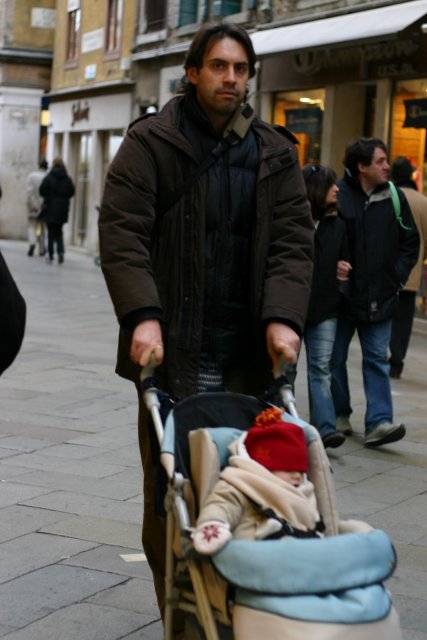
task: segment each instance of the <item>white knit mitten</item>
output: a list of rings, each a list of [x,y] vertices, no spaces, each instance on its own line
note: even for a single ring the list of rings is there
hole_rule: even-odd
[[[192,536],[195,550],[199,553],[205,555],[211,555],[215,553],[225,545],[232,537],[229,524],[225,522],[216,520],[209,520],[198,525]]]

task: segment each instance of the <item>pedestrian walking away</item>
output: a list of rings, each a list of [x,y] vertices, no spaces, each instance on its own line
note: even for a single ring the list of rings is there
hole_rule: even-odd
[[[362,351],[362,368],[364,389],[366,400],[365,425],[365,445],[374,447],[394,442],[405,436],[405,425],[394,425],[392,400],[389,376],[388,349],[391,333],[392,318],[398,301],[398,295],[418,258],[419,236],[406,198],[402,191],[397,190],[398,206],[393,200],[393,192],[388,181],[389,165],[387,159],[387,150],[383,141],[377,138],[360,138],[347,145],[344,159],[345,171],[344,179],[340,181],[338,199],[341,213],[346,223],[352,269],[350,273],[350,296],[344,314],[339,318],[331,365],[332,379],[332,390],[337,418],[337,429],[350,433],[352,428],[349,418],[352,412],[346,364],[349,347],[353,334],[357,331]]]
[[[348,260],[349,255],[346,224],[338,214],[338,189],[335,172],[331,168],[309,163],[302,168],[316,230],[315,235],[314,268],[309,308],[304,334],[307,362],[307,375],[311,424],[318,429],[325,447],[336,448],[344,443],[346,435],[336,430],[336,418],[331,389],[331,371],[330,366],[336,332],[337,320],[347,292],[351,266]]]
[[[54,257],[54,251],[56,246],[59,264],[63,263],[65,250],[63,236],[63,226],[68,220],[70,201],[75,192],[74,184],[68,175],[63,161],[60,157],[56,157],[52,163],[52,168],[42,181],[39,191],[44,200],[41,218],[47,225],[48,231],[48,261],[52,264]]]
[[[44,159],[40,161],[38,169],[30,173],[27,178],[27,200],[28,222],[28,242],[29,240],[28,256],[32,257],[34,253],[37,243],[39,244],[39,255],[45,255],[45,232],[43,220],[38,219],[42,209],[43,199],[40,194],[39,189],[43,180],[46,175],[48,166],[47,162]]]
[[[257,394],[272,382],[272,366],[282,359],[295,362],[299,351],[309,298],[312,270],[313,224],[292,134],[261,121],[247,102],[247,82],[255,73],[255,54],[247,32],[234,24],[205,25],[194,37],[186,58],[183,91],[164,106],[159,113],[142,117],[132,124],[107,174],[99,221],[101,265],[120,326],[117,372],[138,384],[141,368],[154,356],[159,387],[181,399],[212,386],[224,385],[230,391]],[[139,438],[144,477],[143,547],[153,574],[160,612],[164,613],[165,520],[156,508],[155,494],[156,480],[146,409],[139,392]],[[182,633],[182,621],[176,619],[174,631]]]
[[[420,243],[418,259],[409,276],[408,280],[403,288],[399,293],[398,302],[393,316],[391,338],[389,347],[390,351],[390,377],[400,379],[404,366],[404,362],[409,344],[413,325],[416,303],[416,297],[420,288],[423,264],[427,257],[427,198],[417,191],[417,185],[413,179],[414,169],[407,157],[399,156],[393,163],[391,170],[391,178],[395,185],[401,188],[407,199],[420,237]]]

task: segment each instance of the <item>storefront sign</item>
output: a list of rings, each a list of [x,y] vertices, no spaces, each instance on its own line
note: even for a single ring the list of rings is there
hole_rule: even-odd
[[[321,132],[322,118],[323,113],[319,107],[311,107],[307,108],[297,109],[284,109],[285,117],[285,125],[294,133],[299,133],[316,134]]]
[[[409,58],[417,53],[419,48],[419,44],[410,40],[397,40],[384,43],[380,43],[342,49],[327,48],[320,50],[304,51],[293,55],[293,64],[296,71],[302,74],[313,74],[325,69],[333,69],[358,65],[365,65],[371,63],[393,61],[397,58]]]
[[[404,103],[406,115],[403,127],[422,128],[427,128],[427,99],[416,99],[412,100],[404,100]]]
[[[86,100],[81,107],[80,102],[72,105],[72,120],[71,124],[73,127],[75,123],[84,120],[89,120],[90,114],[90,109],[89,105]]]

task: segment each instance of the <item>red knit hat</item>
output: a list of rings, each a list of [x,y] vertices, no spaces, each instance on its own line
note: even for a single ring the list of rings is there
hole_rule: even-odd
[[[283,421],[270,424],[267,426],[253,426],[248,430],[245,442],[246,448],[250,457],[270,471],[299,471],[305,473],[308,469],[308,457],[307,446],[304,432],[302,428],[292,423]]]

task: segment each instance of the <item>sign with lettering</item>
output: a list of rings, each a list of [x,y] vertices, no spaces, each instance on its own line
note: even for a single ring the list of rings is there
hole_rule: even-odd
[[[98,29],[82,34],[82,42],[81,49],[82,53],[87,53],[98,49],[102,49],[104,45],[104,31],[103,27]]]
[[[56,9],[32,8],[31,11],[31,28],[55,29],[56,23]]]
[[[75,123],[80,121],[85,120],[89,121],[90,113],[90,108],[88,102],[86,101],[81,105],[80,101],[72,105],[72,120],[71,124],[73,127]]]
[[[427,99],[415,99],[411,100],[404,100],[404,103],[406,115],[403,127],[422,128],[427,128]]]
[[[306,107],[308,108],[296,109],[284,109],[285,117],[285,123],[292,133],[299,133],[316,134],[321,132],[322,119],[323,113],[321,109],[317,107]]]

